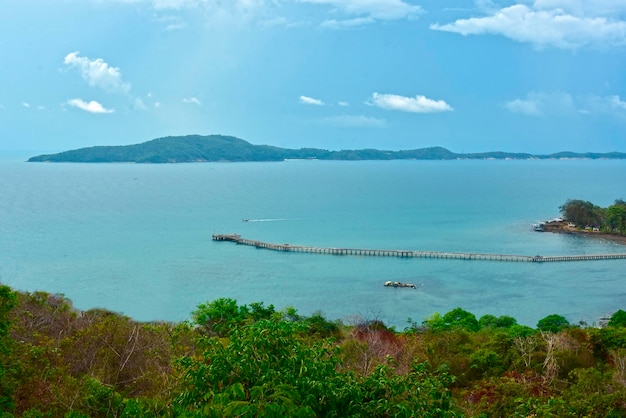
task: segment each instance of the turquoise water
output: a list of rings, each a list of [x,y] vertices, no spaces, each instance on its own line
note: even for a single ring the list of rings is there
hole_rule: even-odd
[[[354,315],[379,319],[402,328],[409,316],[418,322],[435,312],[443,313],[459,306],[476,314],[512,315],[522,323],[534,326],[539,319],[556,312],[573,321],[595,322],[600,315],[626,306],[626,260],[544,264],[356,257],[273,252],[211,240],[212,233],[238,233],[247,238],[270,242],[337,247],[500,253],[536,255],[626,252],[626,248],[606,241],[531,231],[530,224],[560,215],[557,208],[569,198],[589,200],[604,207],[625,196],[626,161],[429,161],[347,162],[295,161],[276,163],[214,163],[166,165],[104,164],[48,164],[26,163],[8,159],[0,162],[0,281],[23,291],[42,290],[66,294],[80,310],[100,306],[142,320],[184,320],[199,303],[220,297],[232,297],[243,303],[262,301],[280,308],[292,305],[305,315],[320,309],[328,318],[350,320]],[[385,280],[411,281],[420,284],[419,290],[383,288]]]

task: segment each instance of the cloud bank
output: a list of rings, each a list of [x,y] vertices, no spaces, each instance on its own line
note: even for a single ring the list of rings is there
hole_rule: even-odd
[[[607,48],[626,45],[626,21],[619,19],[626,10],[626,2],[622,0],[546,0],[536,0],[533,5],[516,4],[493,11],[490,15],[457,20],[452,23],[431,25],[430,29],[456,33],[464,35],[483,35],[488,34],[504,36],[519,42],[527,42],[541,48],[548,46],[565,49],[576,49],[584,47]]]

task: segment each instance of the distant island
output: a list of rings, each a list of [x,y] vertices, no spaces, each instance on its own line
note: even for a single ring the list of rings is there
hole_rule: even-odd
[[[526,153],[491,152],[477,153],[455,153],[443,147],[433,147],[409,150],[394,151],[373,149],[349,150],[334,151],[312,148],[289,149],[265,145],[254,145],[242,139],[230,136],[216,135],[188,135],[164,137],[138,144],[122,146],[97,146],[31,157],[27,162],[71,162],[94,163],[121,162],[148,163],[229,162],[250,162],[281,161],[293,159],[340,160],[446,160],[469,159],[523,160],[532,159],[626,159],[626,153],[617,152],[605,153],[585,153],[563,152],[545,155],[538,155]]]

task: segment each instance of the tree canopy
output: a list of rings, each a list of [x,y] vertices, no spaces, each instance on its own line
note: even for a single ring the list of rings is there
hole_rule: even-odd
[[[560,208],[563,218],[581,227],[595,227],[609,233],[626,234],[626,202],[621,199],[615,200],[614,204],[605,209],[590,202],[576,199],[568,199]]]

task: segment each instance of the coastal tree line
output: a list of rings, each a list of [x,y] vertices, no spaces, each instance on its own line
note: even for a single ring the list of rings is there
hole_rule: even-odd
[[[598,206],[588,201],[573,199],[569,199],[559,208],[562,214],[564,219],[575,224],[578,228],[594,227],[599,229],[604,232],[618,234],[626,235],[626,202],[622,199],[617,199],[613,204],[606,208]]]
[[[444,314],[435,313],[421,322],[409,320],[404,330],[397,330],[376,319],[356,318],[345,322],[328,320],[319,312],[306,317],[291,307],[279,310],[261,303],[242,305],[231,299],[218,299],[199,305],[189,321],[141,323],[104,309],[77,311],[66,297],[40,292],[22,293],[0,285],[0,417],[202,417],[255,416],[490,417],[565,416],[612,417],[626,416],[626,311],[616,311],[603,329],[586,323],[573,324],[557,313],[541,319],[534,328],[522,325],[510,316],[485,315],[479,318],[460,307]]]

